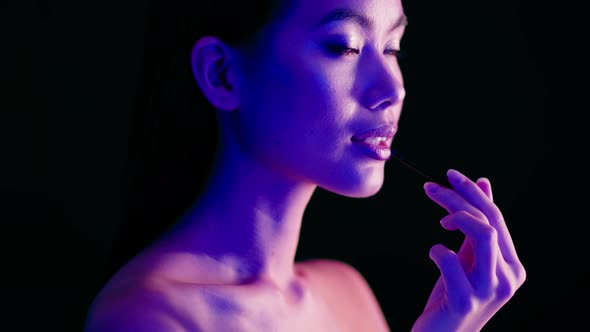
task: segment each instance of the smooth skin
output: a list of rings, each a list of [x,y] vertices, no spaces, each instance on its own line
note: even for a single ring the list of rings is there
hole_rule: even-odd
[[[391,330],[368,283],[354,267],[344,262],[320,259],[294,262],[305,209],[317,186],[346,197],[371,197],[383,186],[385,161],[370,158],[350,141],[353,135],[384,124],[398,126],[405,93],[402,76],[396,57],[405,28],[403,7],[400,0],[295,0],[289,14],[270,24],[247,52],[230,46],[214,36],[204,36],[195,42],[190,60],[196,82],[218,115],[220,139],[214,171],[202,193],[174,226],[117,272],[95,298],[87,316],[85,332],[126,331],[144,332],[291,331],[385,332]],[[425,187],[427,196],[450,212],[443,227],[465,233],[466,240],[457,254],[437,244],[429,253],[441,272],[423,313],[416,321],[412,331],[479,331],[514,294],[524,281],[525,275],[500,212],[493,202],[490,182],[482,178],[475,182],[454,171],[449,172],[452,181],[455,175],[464,181],[454,183],[452,189]],[[337,8],[347,8],[371,20],[340,20],[318,27],[321,17]],[[392,268],[392,262],[383,262],[384,268]]]
[[[458,171],[452,169],[447,172],[452,189],[446,188],[431,182],[424,184],[426,195],[450,213],[441,220],[441,226],[450,231],[461,231],[466,237],[457,254],[440,243],[430,249],[430,257],[438,267],[441,273],[427,302],[424,312],[414,324],[412,331],[480,331],[499,309],[510,300],[526,279],[526,272],[518,257],[505,221],[500,210],[493,202],[493,196],[490,181],[486,178],[481,178],[474,182]]]

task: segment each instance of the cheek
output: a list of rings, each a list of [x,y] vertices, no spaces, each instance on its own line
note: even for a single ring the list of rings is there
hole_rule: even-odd
[[[314,135],[328,134],[333,127],[340,127],[350,116],[349,108],[352,104],[348,99],[348,92],[347,81],[338,76],[337,72],[333,71],[317,62],[292,61],[292,62],[274,66],[267,82],[275,82],[267,87],[267,94],[264,98],[269,99],[266,108],[273,108],[276,112],[273,117],[282,118],[293,128],[303,128],[316,129]]]
[[[333,143],[339,145],[342,139],[348,135],[352,129],[351,124],[354,120],[356,104],[351,94],[351,77],[346,77],[335,68],[325,65],[318,61],[310,71],[309,80],[313,84],[308,84],[307,87],[313,87],[314,91],[308,91],[308,104],[316,113],[311,115],[315,118],[315,125],[319,133],[326,136],[326,139],[334,140]]]
[[[296,117],[290,120],[308,129],[305,133],[306,145],[313,146],[330,158],[330,153],[340,154],[343,147],[339,145],[350,129],[349,125],[353,113],[351,108],[353,104],[350,99],[345,80],[337,79],[336,75],[316,63],[300,66],[301,70],[295,73],[292,82],[297,82],[292,88],[293,97],[291,105],[295,108],[290,113]],[[330,147],[329,151],[325,147]]]
[[[268,63],[263,70],[259,71],[248,83],[248,88],[245,92],[242,106],[238,115],[238,123],[240,134],[239,140],[249,154],[271,163],[284,163],[285,156],[295,154],[298,147],[305,143],[305,132],[314,132],[306,127],[313,125],[314,119],[304,106],[309,93],[306,89],[306,84],[303,84],[301,74],[294,68],[290,68],[274,63]]]
[[[343,79],[342,74],[319,61],[302,61],[298,59],[284,59],[277,61],[275,56],[255,77],[246,96],[245,112],[241,112],[241,123],[245,123],[241,142],[248,145],[250,152],[273,162],[293,163],[293,157],[300,163],[316,163],[321,160],[339,160],[344,154],[347,146],[354,103],[350,101],[348,80]]]

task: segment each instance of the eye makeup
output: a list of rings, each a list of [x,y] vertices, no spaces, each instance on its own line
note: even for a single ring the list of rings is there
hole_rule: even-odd
[[[400,163],[419,175],[423,177],[426,181],[434,182],[438,184],[448,188],[452,188],[446,177],[436,177],[429,174],[401,155],[397,150],[391,149],[391,156],[396,160],[400,162]]]
[[[359,50],[348,46],[344,44],[340,44],[335,43],[331,44],[327,44],[325,47],[327,51],[330,55],[337,56],[356,54],[359,54]]]

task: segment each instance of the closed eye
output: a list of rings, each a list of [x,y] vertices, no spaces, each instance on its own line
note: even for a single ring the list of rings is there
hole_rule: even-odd
[[[406,57],[405,51],[404,53],[403,51],[396,49],[387,49],[386,51],[385,49],[385,54],[390,55],[392,55],[399,59],[402,58],[402,59]]]
[[[330,55],[338,57],[341,56],[346,56],[357,55],[360,53],[360,49],[349,47],[347,45],[339,44],[329,44],[325,46],[327,51]],[[383,52],[387,55],[392,55],[398,58],[402,58],[406,55],[401,50],[395,49],[387,49]]]
[[[349,47],[345,45],[337,44],[330,44],[326,46],[326,50],[327,50],[329,54],[336,56],[346,56],[360,53],[359,49]]]
[[[401,50],[391,49],[387,49],[386,51],[385,49],[385,54],[397,56],[400,51]]]

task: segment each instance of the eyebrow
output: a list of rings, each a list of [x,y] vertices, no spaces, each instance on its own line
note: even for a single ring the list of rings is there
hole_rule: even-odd
[[[375,24],[373,19],[355,11],[351,9],[347,8],[338,8],[331,11],[322,17],[318,23],[317,28],[318,28],[337,22],[347,21],[352,22],[360,26],[366,30],[372,30]],[[407,25],[407,16],[401,15],[391,26],[386,32],[389,33],[401,26]]]

